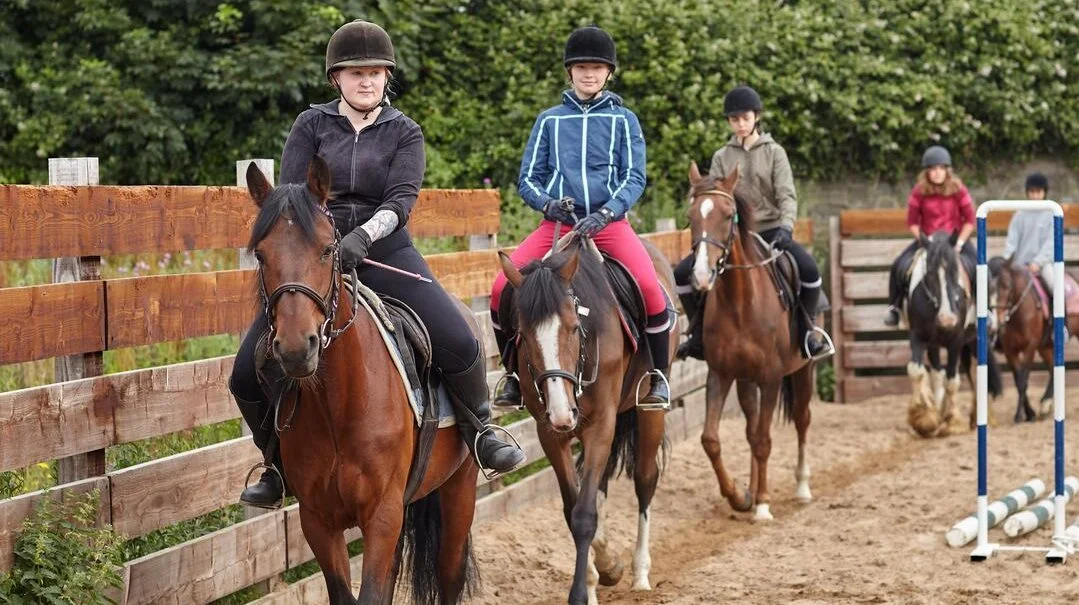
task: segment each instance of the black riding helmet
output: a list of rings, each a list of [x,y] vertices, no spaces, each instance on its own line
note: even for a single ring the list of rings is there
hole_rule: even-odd
[[[617,55],[614,40],[607,32],[595,25],[579,28],[572,32],[567,40],[564,53],[564,66],[568,69],[573,63],[603,63],[609,65],[613,72],[617,67]]]
[[[950,154],[946,148],[938,145],[928,147],[923,154],[922,161],[922,168],[928,168],[935,166],[946,166],[951,167],[952,161]]]
[[[1049,182],[1047,177],[1040,172],[1033,172],[1026,177],[1025,186],[1025,190],[1028,191],[1032,189],[1041,189],[1047,193],[1049,190]]]
[[[386,67],[392,72],[396,65],[394,49],[391,39],[387,32],[377,24],[362,20],[355,20],[342,26],[334,32],[327,45],[325,65],[327,78],[332,81],[332,72],[337,69],[348,67],[368,67],[381,66]]]
[[[758,93],[752,88],[748,86],[738,86],[729,91],[724,98],[724,113],[726,117],[751,111],[760,114],[763,109],[762,100]]]

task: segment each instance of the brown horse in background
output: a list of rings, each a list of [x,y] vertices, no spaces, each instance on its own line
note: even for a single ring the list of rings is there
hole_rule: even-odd
[[[1053,344],[1051,327],[1043,314],[1042,303],[1034,288],[1034,280],[1038,278],[1027,267],[1013,265],[1010,260],[998,257],[991,260],[989,265],[995,284],[995,310],[997,317],[997,343],[1012,369],[1018,394],[1017,405],[1014,419],[1016,423],[1035,420],[1040,416],[1044,417],[1051,413],[1053,386]],[[1032,407],[1027,394],[1031,366],[1035,360],[1035,355],[1039,355],[1049,369],[1049,381],[1040,401],[1038,414]],[[1079,316],[1066,316],[1065,324],[1070,335],[1079,335]]]
[[[341,272],[337,234],[326,209],[330,178],[326,164],[316,156],[309,167],[307,184],[272,187],[252,162],[246,174],[251,194],[260,209],[253,228],[250,246],[259,262],[260,293],[269,319],[272,356],[294,383],[276,418],[287,482],[299,501],[302,530],[325,576],[331,604],[389,605],[392,601],[404,549],[408,549],[413,601],[422,604],[454,604],[473,586],[474,566],[469,537],[475,506],[477,469],[455,426],[438,431],[425,477],[411,502],[404,502],[405,489],[417,444],[418,427],[403,384],[373,320],[364,311],[354,315],[350,305],[337,303],[347,297]],[[352,595],[349,558],[343,531],[359,525],[363,534],[362,582],[358,602]]]
[[[695,261],[692,282],[697,291],[707,292],[702,318],[705,355],[709,370],[705,424],[701,440],[718,478],[721,493],[736,511],[745,512],[756,506],[754,520],[771,520],[767,467],[771,449],[771,428],[774,410],[781,395],[786,419],[793,419],[798,433],[798,454],[796,499],[804,503],[812,500],[809,485],[810,470],[806,457],[806,439],[811,417],[809,404],[813,391],[813,363],[802,357],[799,346],[792,339],[791,310],[784,308],[768,265],[774,262],[753,232],[753,214],[747,202],[733,195],[739,172],[736,167],[725,179],[701,175],[695,162],[690,167],[689,215]],[[746,436],[752,450],[749,489],[740,494],[722,462],[718,424],[731,386],[737,380],[739,402],[746,419]]]
[[[636,410],[636,387],[651,365],[645,345],[633,350],[623,333],[616,301],[596,254],[588,248],[588,242],[573,232],[562,241],[562,251],[518,270],[506,254],[499,252],[503,271],[515,290],[513,304],[519,335],[516,373],[521,377],[523,401],[536,422],[540,443],[558,478],[567,523],[576,545],[576,563],[569,604],[596,603],[596,584],[612,586],[620,582],[624,565],[608,543],[603,511],[609,480],[620,468],[633,475],[639,508],[637,543],[633,562],[634,590],[650,590],[650,504],[659,479],[661,446],[665,450],[665,412]],[[670,292],[674,281],[669,262],[656,248],[645,242],[662,283]],[[570,447],[575,436],[584,447],[575,466]],[[667,367],[670,360],[662,360],[657,367]]]

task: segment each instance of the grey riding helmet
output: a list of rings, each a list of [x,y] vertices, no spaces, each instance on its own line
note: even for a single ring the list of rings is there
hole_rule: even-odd
[[[948,150],[942,146],[935,145],[926,149],[922,157],[922,167],[927,168],[940,165],[949,167],[953,164]]]

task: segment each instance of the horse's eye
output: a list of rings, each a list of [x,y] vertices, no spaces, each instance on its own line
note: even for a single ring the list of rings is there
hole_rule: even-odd
[[[333,254],[334,250],[334,245],[328,245],[323,251],[321,256],[322,260],[326,260],[330,258]]]
[[[265,259],[261,252],[259,251],[254,251],[254,256],[256,260],[259,264],[265,264]]]

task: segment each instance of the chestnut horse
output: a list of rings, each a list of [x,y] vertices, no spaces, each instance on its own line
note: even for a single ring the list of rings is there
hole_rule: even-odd
[[[665,411],[636,410],[636,387],[651,365],[645,345],[635,352],[624,335],[614,297],[596,253],[588,248],[588,241],[573,232],[563,240],[558,252],[519,271],[505,253],[500,252],[502,269],[514,289],[513,307],[519,335],[516,372],[521,378],[523,401],[536,422],[539,441],[558,478],[567,523],[576,545],[576,565],[568,602],[573,605],[596,603],[596,585],[614,586],[623,575],[623,564],[609,544],[602,511],[610,478],[621,469],[633,474],[638,503],[638,532],[633,564],[633,590],[650,590],[650,505],[660,474],[660,451],[666,452]],[[670,292],[674,281],[669,263],[658,250],[645,242],[662,283]],[[575,468],[570,447],[575,436],[584,446]],[[662,360],[656,367],[669,367],[669,360]]]
[[[1051,412],[1053,385],[1053,343],[1050,325],[1043,314],[1042,301],[1034,289],[1034,280],[1038,278],[1025,266],[1016,266],[1001,257],[990,260],[990,267],[996,288],[995,311],[998,319],[997,342],[1012,369],[1018,394],[1017,406],[1014,418],[1014,422],[1032,421]],[[1037,354],[1049,367],[1049,382],[1041,398],[1039,414],[1032,407],[1027,395],[1031,367]],[[1079,316],[1069,316],[1064,319],[1069,335],[1079,334]]]
[[[415,603],[459,603],[464,592],[471,592],[474,575],[470,530],[474,514],[477,470],[455,427],[438,430],[427,471],[411,503],[403,499],[417,443],[418,427],[402,381],[393,379],[398,373],[375,324],[367,313],[353,314],[343,282],[338,237],[326,207],[330,178],[328,166],[316,156],[308,168],[307,183],[272,187],[252,162],[246,173],[251,195],[259,208],[249,246],[259,263],[260,295],[269,320],[272,356],[294,384],[279,409],[278,424],[281,452],[289,486],[299,501],[300,521],[306,539],[324,573],[331,604],[391,604],[404,549],[410,551],[408,566]],[[344,531],[357,525],[363,532],[362,582],[358,601],[353,597]]]
[[[772,520],[767,474],[773,414],[781,394],[785,419],[794,421],[798,436],[798,452],[796,500],[810,502],[810,471],[806,456],[806,441],[810,418],[814,363],[802,357],[800,348],[792,337],[792,309],[785,309],[770,272],[774,257],[768,256],[753,231],[753,214],[747,202],[733,194],[739,176],[737,167],[722,181],[712,175],[702,176],[695,162],[690,165],[689,218],[695,257],[692,282],[696,290],[707,293],[703,313],[704,354],[709,370],[706,399],[706,419],[701,441],[717,476],[721,493],[736,511],[745,512],[756,506],[754,520]],[[722,411],[731,386],[737,380],[739,402],[746,419],[746,435],[752,451],[749,489],[740,494],[722,462],[719,427]]]

